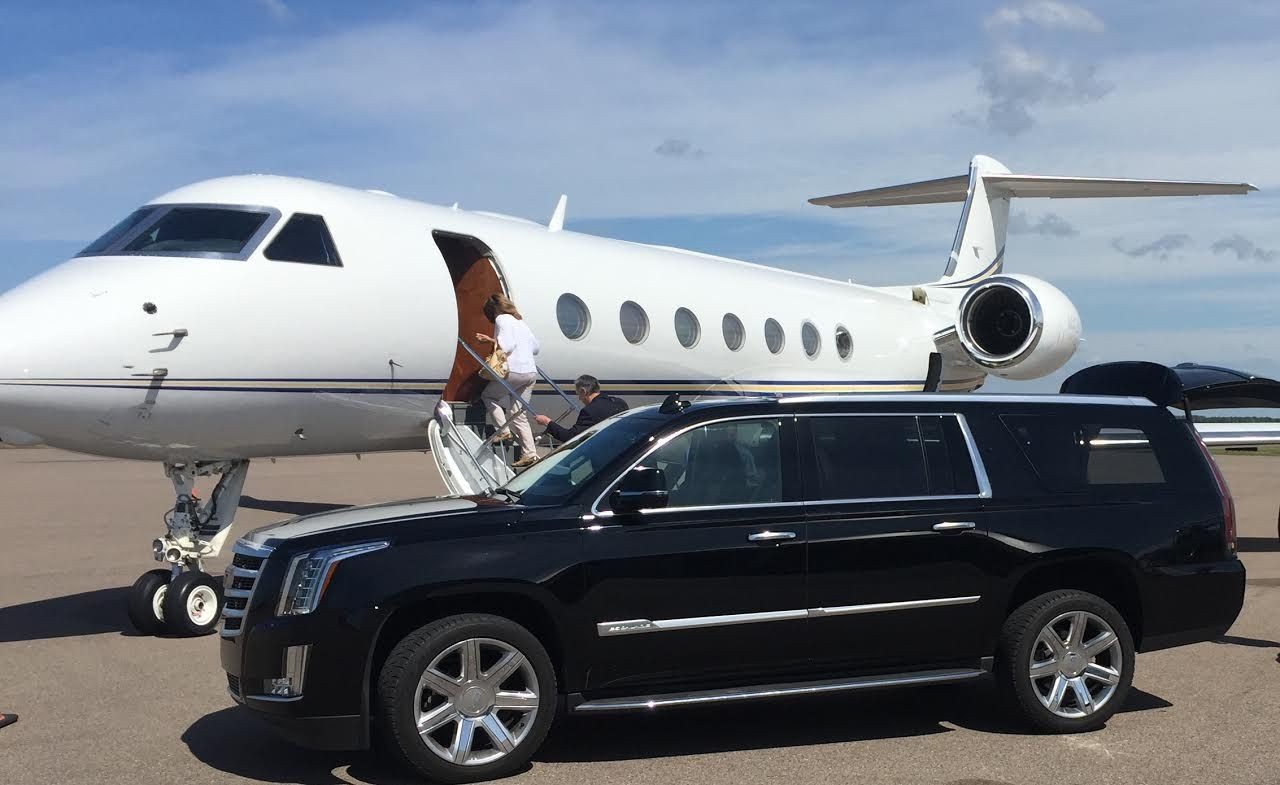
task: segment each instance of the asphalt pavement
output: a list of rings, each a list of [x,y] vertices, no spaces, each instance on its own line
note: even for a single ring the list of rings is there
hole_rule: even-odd
[[[942,785],[1153,783],[1280,784],[1280,541],[1277,537],[1277,508],[1280,503],[1280,457],[1231,455],[1221,458],[1240,512],[1241,555],[1250,571],[1245,608],[1235,627],[1219,641],[1138,656],[1134,690],[1123,710],[1100,732],[1067,736],[1032,735],[1002,716],[985,685],[954,686],[618,717],[570,718],[558,725],[531,767],[510,783],[656,783],[935,783]],[[317,753],[290,746],[229,701],[218,662],[217,638],[171,639],[138,636],[130,629],[124,612],[127,589],[141,572],[151,568],[149,542],[162,531],[161,515],[172,500],[171,486],[155,464],[92,458],[46,449],[0,449],[0,711],[20,714],[20,722],[0,730],[0,784],[204,783],[397,783],[414,781],[377,753]],[[237,531],[329,505],[364,503],[440,492],[443,488],[429,455],[410,453],[254,462]],[[207,565],[216,574],[225,560]]]

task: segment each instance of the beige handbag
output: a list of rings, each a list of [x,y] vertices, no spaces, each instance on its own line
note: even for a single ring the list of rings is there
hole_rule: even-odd
[[[499,379],[506,379],[509,373],[508,358],[508,354],[499,348],[495,348],[486,359],[486,368],[489,374]]]

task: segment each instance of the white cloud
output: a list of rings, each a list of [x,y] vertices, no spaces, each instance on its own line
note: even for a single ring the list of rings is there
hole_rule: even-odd
[[[1112,245],[1116,250],[1130,257],[1140,257],[1153,256],[1162,260],[1166,260],[1175,252],[1186,248],[1191,244],[1192,238],[1184,233],[1169,233],[1161,236],[1152,241],[1135,246],[1127,243],[1121,238],[1114,238]]]
[[[694,147],[688,140],[676,138],[667,138],[654,148],[654,152],[661,156],[669,158],[681,158],[700,159],[708,155],[704,149]]]
[[[1026,24],[1049,30],[1070,30],[1094,33],[1100,33],[1106,29],[1102,20],[1086,9],[1080,6],[1054,0],[1032,0],[1019,4],[1000,7],[986,18],[985,25],[988,30],[1012,27]]]
[[[1038,36],[1035,50],[1022,39],[1020,27],[1035,27],[1042,31],[1098,34],[1106,30],[1101,20],[1083,8],[1052,0],[1033,0],[1022,4],[1002,7],[988,17],[985,24],[988,34],[984,48],[986,53],[979,65],[981,92],[988,98],[986,108],[956,112],[955,117],[963,123],[982,126],[1012,136],[1024,133],[1036,125],[1035,111],[1044,106],[1077,106],[1098,101],[1111,91],[1112,85],[1098,77],[1098,66],[1090,61],[1073,45]]]
[[[1280,259],[1280,251],[1260,247],[1253,241],[1240,234],[1236,234],[1217,241],[1212,244],[1211,248],[1214,253],[1234,253],[1239,260],[1249,260],[1263,262],[1273,262]]]
[[[285,22],[292,19],[293,13],[284,0],[257,0],[260,5],[278,22]]]
[[[1055,213],[1046,213],[1033,221],[1028,218],[1026,213],[1022,211],[1015,211],[1011,213],[1007,230],[1009,234],[1032,234],[1053,237],[1071,237],[1079,234],[1078,230],[1070,223]]]

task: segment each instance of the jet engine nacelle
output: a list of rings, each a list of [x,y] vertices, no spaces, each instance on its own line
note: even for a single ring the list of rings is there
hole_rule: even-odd
[[[956,329],[960,342],[972,361],[989,373],[1008,379],[1022,380],[1042,377],[1062,367],[1073,355],[1079,342],[1081,325],[1077,309],[1062,292],[1043,280],[1025,275],[996,275],[969,289],[959,304]]]

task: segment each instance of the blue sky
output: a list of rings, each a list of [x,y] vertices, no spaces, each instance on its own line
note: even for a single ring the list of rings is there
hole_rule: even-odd
[[[931,281],[942,270],[959,211],[957,205],[843,211],[807,206],[808,196],[962,173],[974,153],[993,155],[1016,172],[1248,180],[1263,189],[1250,197],[1049,202],[1035,199],[1014,204],[1024,230],[1010,237],[1007,268],[1052,280],[1079,305],[1087,338],[1071,367],[1121,357],[1218,362],[1280,377],[1280,123],[1280,8],[1271,2],[1065,3],[1060,1],[845,3],[302,2],[298,0],[227,0],[204,4],[7,2],[0,21],[0,291],[63,259],[139,203],[184,183],[232,173],[267,172],[311,177],[423,199],[546,219],[561,191],[569,194],[568,229],[679,246],[873,284]]]

